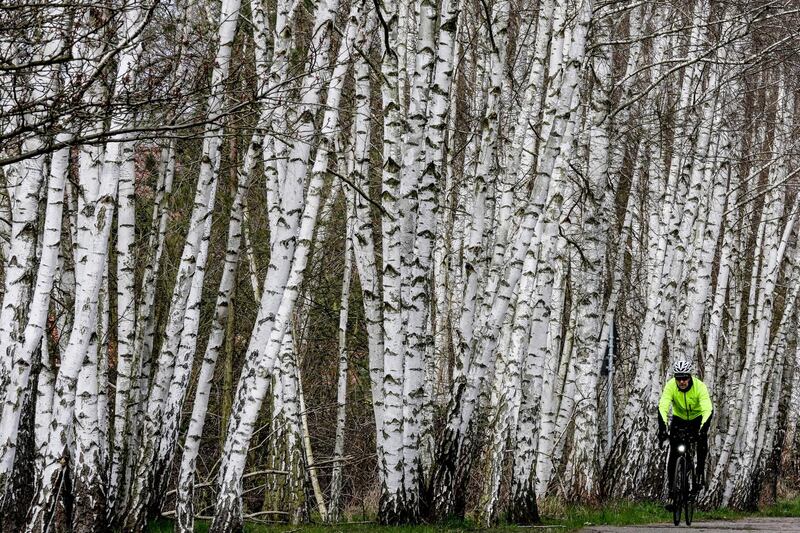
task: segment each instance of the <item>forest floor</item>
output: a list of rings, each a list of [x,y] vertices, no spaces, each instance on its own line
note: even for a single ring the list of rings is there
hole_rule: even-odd
[[[581,531],[585,533],[608,533],[659,530],[665,527],[673,528],[672,515],[664,509],[660,502],[639,503],[621,502],[604,505],[600,507],[568,506],[546,503],[542,506],[542,524],[533,526],[502,525],[490,529],[482,528],[470,520],[442,524],[398,527],[381,526],[369,521],[357,521],[332,525],[311,524],[294,526],[248,523],[245,528],[246,533],[368,533],[463,533],[477,531],[492,533],[521,533],[531,531]],[[745,512],[722,509],[707,511],[698,510],[695,514],[695,522],[692,528],[699,532],[713,532],[755,530],[767,531],[800,532],[800,498],[765,507],[758,512]],[[173,521],[163,519],[150,525],[149,533],[166,533],[172,531]],[[205,533],[209,527],[207,522],[197,521],[196,532]]]

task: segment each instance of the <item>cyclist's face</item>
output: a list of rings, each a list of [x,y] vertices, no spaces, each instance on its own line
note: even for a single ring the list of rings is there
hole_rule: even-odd
[[[687,389],[689,384],[690,377],[688,376],[683,376],[677,377],[676,375],[676,383],[679,389],[682,391]]]

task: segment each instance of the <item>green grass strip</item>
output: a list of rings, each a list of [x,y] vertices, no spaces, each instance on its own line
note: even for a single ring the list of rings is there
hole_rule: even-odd
[[[672,522],[672,514],[664,509],[662,503],[650,502],[618,502],[597,506],[570,506],[553,502],[543,502],[541,511],[543,516],[541,525],[521,526],[503,524],[490,529],[479,527],[473,520],[454,521],[431,525],[405,526],[380,526],[371,521],[344,523],[332,525],[312,524],[294,526],[283,524],[270,525],[248,523],[245,527],[245,533],[357,533],[361,532],[390,533],[458,533],[475,531],[520,533],[528,531],[575,531],[590,525],[631,525]],[[777,517],[800,517],[800,498],[793,500],[782,501],[755,512],[746,512],[723,508],[709,511],[696,510],[695,521],[722,520],[734,520],[754,516]],[[149,525],[148,533],[167,533],[173,531],[173,520],[161,519]],[[197,521],[195,532],[202,533],[208,532],[209,522]]]

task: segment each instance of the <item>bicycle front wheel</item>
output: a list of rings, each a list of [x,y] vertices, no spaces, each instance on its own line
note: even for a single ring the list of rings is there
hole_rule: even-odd
[[[677,497],[674,502],[673,515],[673,522],[676,527],[680,525],[682,503],[680,501],[680,497]]]
[[[685,477],[685,473],[686,467],[685,462],[685,458],[681,456],[676,460],[673,485],[673,492],[674,496],[673,505],[673,522],[675,526],[680,526],[681,512],[684,505],[685,495],[683,489],[683,484]]]
[[[690,526],[692,522],[694,509],[694,496],[692,492],[692,486],[690,486],[690,481],[692,474],[692,466],[690,460],[684,460],[683,467],[681,489],[684,511],[684,515],[687,526]]]
[[[697,493],[695,484],[696,482],[693,475],[694,470],[694,466],[691,461],[687,461],[684,482],[684,487],[683,491],[684,495],[684,512],[686,524],[687,526],[691,526],[693,518],[696,496]]]

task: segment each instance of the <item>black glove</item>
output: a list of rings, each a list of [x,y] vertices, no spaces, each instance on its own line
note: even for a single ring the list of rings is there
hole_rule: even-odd
[[[699,432],[699,438],[707,440],[710,427],[714,412],[712,411],[707,420],[701,426]]]
[[[668,439],[667,427],[664,421],[661,417],[660,413],[657,413],[658,435],[657,433],[658,442],[662,444]]]

